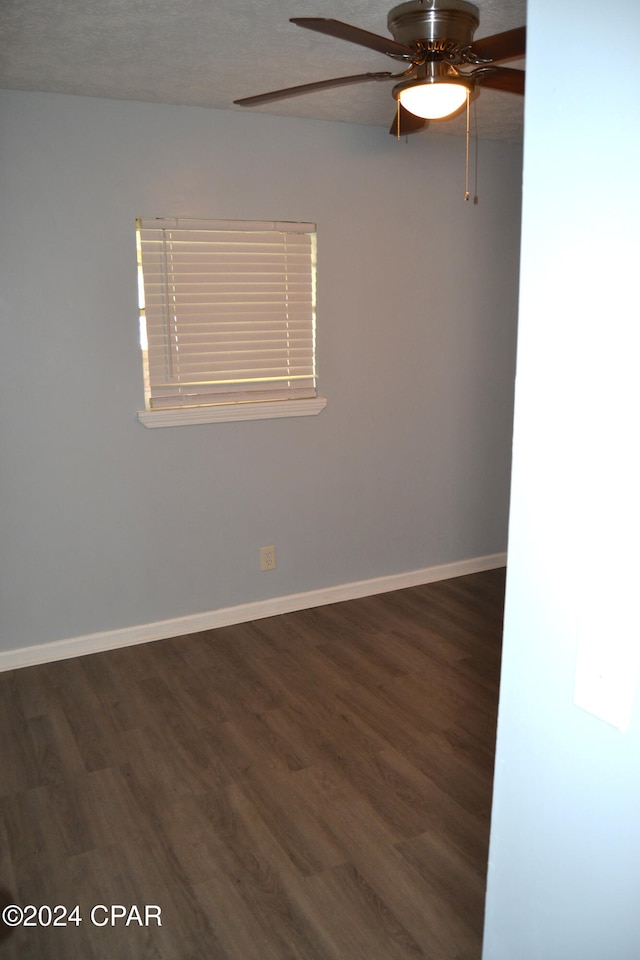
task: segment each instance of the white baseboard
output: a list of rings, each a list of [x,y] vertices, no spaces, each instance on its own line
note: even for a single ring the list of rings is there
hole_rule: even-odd
[[[505,552],[439,566],[414,570],[388,576],[350,583],[233,606],[158,622],[97,633],[21,648],[0,652],[0,671],[8,670],[75,657],[157,640],[189,634],[338,602],[345,601],[480,572],[505,566],[507,557]]]

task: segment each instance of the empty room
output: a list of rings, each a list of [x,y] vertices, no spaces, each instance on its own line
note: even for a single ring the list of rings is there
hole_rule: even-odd
[[[339,0],[330,5],[146,0],[92,3],[21,0],[0,11],[0,367],[0,956],[53,960],[132,958],[248,960],[601,960],[637,960],[640,871],[637,582],[638,462],[637,164],[640,152],[633,94],[604,69],[588,88],[575,75],[600,26],[590,5],[419,0],[396,8]],[[463,91],[451,117],[413,115],[404,93],[447,86]],[[632,0],[614,0],[616,61],[628,62],[640,20]]]

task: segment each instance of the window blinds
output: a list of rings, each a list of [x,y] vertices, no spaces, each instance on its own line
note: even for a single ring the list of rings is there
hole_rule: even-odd
[[[316,397],[315,342],[315,225],[298,223],[137,219],[141,333],[147,409],[180,408],[226,403]]]

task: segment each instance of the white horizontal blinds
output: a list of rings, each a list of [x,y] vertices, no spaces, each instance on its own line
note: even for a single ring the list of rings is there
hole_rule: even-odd
[[[166,220],[138,220],[138,225],[144,286],[148,370],[147,405],[148,409],[196,406],[216,403],[316,397],[315,346],[315,229],[313,224]]]

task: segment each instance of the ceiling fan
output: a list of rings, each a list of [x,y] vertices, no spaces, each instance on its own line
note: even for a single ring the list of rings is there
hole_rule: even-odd
[[[397,102],[397,114],[389,132],[400,137],[424,129],[430,120],[452,116],[481,86],[516,94],[524,95],[525,71],[495,65],[499,62],[525,56],[526,28],[521,27],[474,41],[473,36],[479,24],[479,8],[466,0],[410,0],[392,8],[388,15],[387,24],[393,40],[334,19],[298,17],[289,21],[302,27],[375,50],[405,65],[403,72],[369,72],[294,86],[236,100],[235,105],[254,106],[317,91],[364,82],[398,80],[391,92]]]

